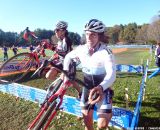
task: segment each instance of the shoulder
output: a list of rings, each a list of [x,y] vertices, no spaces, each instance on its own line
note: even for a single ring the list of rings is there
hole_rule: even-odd
[[[65,42],[71,44],[72,42],[72,41],[68,36],[66,37],[65,38]]]
[[[102,50],[106,51],[109,55],[113,54],[111,49],[109,47],[108,48],[106,44],[102,43],[101,44],[100,50]]]

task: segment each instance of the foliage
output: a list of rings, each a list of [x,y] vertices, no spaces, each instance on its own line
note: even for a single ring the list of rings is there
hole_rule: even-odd
[[[148,42],[148,35],[147,30],[148,32],[148,26],[150,25],[146,24],[141,25],[143,26],[139,26],[137,31],[136,38],[137,43],[138,42],[145,43],[147,40]]]
[[[135,44],[143,43],[147,44],[154,43],[158,40],[160,40],[160,21],[159,19],[149,24],[138,25],[135,23],[129,23],[128,25],[124,25],[120,24],[121,25],[115,25],[112,27],[106,27],[106,29],[105,36],[109,36],[109,43],[114,44],[121,42],[124,43],[137,43]],[[13,44],[17,46],[27,46],[31,44],[35,44],[31,38],[30,43],[25,43],[27,42],[22,39],[23,34],[23,30],[20,34],[18,34],[15,32],[4,32],[4,31],[0,29],[0,46],[6,45],[11,47]],[[55,34],[54,31],[50,30],[43,29],[37,28],[39,29],[34,30],[35,34],[41,39],[49,39],[54,42],[56,39],[54,35]],[[83,33],[81,37],[78,33],[70,32],[69,31],[69,36],[73,42],[73,45],[77,45],[82,44],[85,42],[85,36]]]
[[[1,29],[0,31],[0,46],[4,46],[4,45],[8,47],[10,47],[14,45],[17,46],[28,46],[32,44],[32,45],[36,45],[38,44],[34,42],[34,39],[30,38],[29,37],[29,42],[28,42],[23,39],[23,35],[24,31],[20,32],[20,34],[18,34],[14,32],[3,32]],[[51,37],[55,35],[55,33],[51,30],[41,29],[37,28],[39,29],[34,30],[34,32],[39,39],[48,39],[52,41],[53,39],[53,42],[55,37]],[[79,45],[80,43],[81,38],[79,34],[78,33],[70,32],[68,33],[70,34],[68,34],[72,41],[73,41],[73,45]]]
[[[159,41],[160,41],[160,20],[156,20],[158,21],[155,21],[149,25],[148,32],[148,36],[150,40]]]
[[[124,35],[123,39],[125,42],[130,43],[135,43],[135,38],[137,31],[137,24],[135,23],[132,23],[128,24],[128,26],[124,28],[123,37]]]

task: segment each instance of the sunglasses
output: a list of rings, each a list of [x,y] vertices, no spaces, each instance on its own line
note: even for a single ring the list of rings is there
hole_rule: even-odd
[[[55,32],[64,31],[64,29],[56,29]]]

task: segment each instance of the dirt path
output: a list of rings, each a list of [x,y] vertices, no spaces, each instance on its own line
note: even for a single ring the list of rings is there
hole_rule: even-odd
[[[115,53],[119,53],[129,50],[126,48],[116,48],[112,49],[112,51],[115,55]]]

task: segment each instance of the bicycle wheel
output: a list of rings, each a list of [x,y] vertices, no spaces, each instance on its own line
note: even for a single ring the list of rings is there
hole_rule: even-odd
[[[0,69],[0,83],[6,83],[17,82],[21,80],[26,74],[35,68],[34,63],[35,61],[33,56],[29,53],[21,53],[19,54],[18,54],[12,57],[3,64]]]

